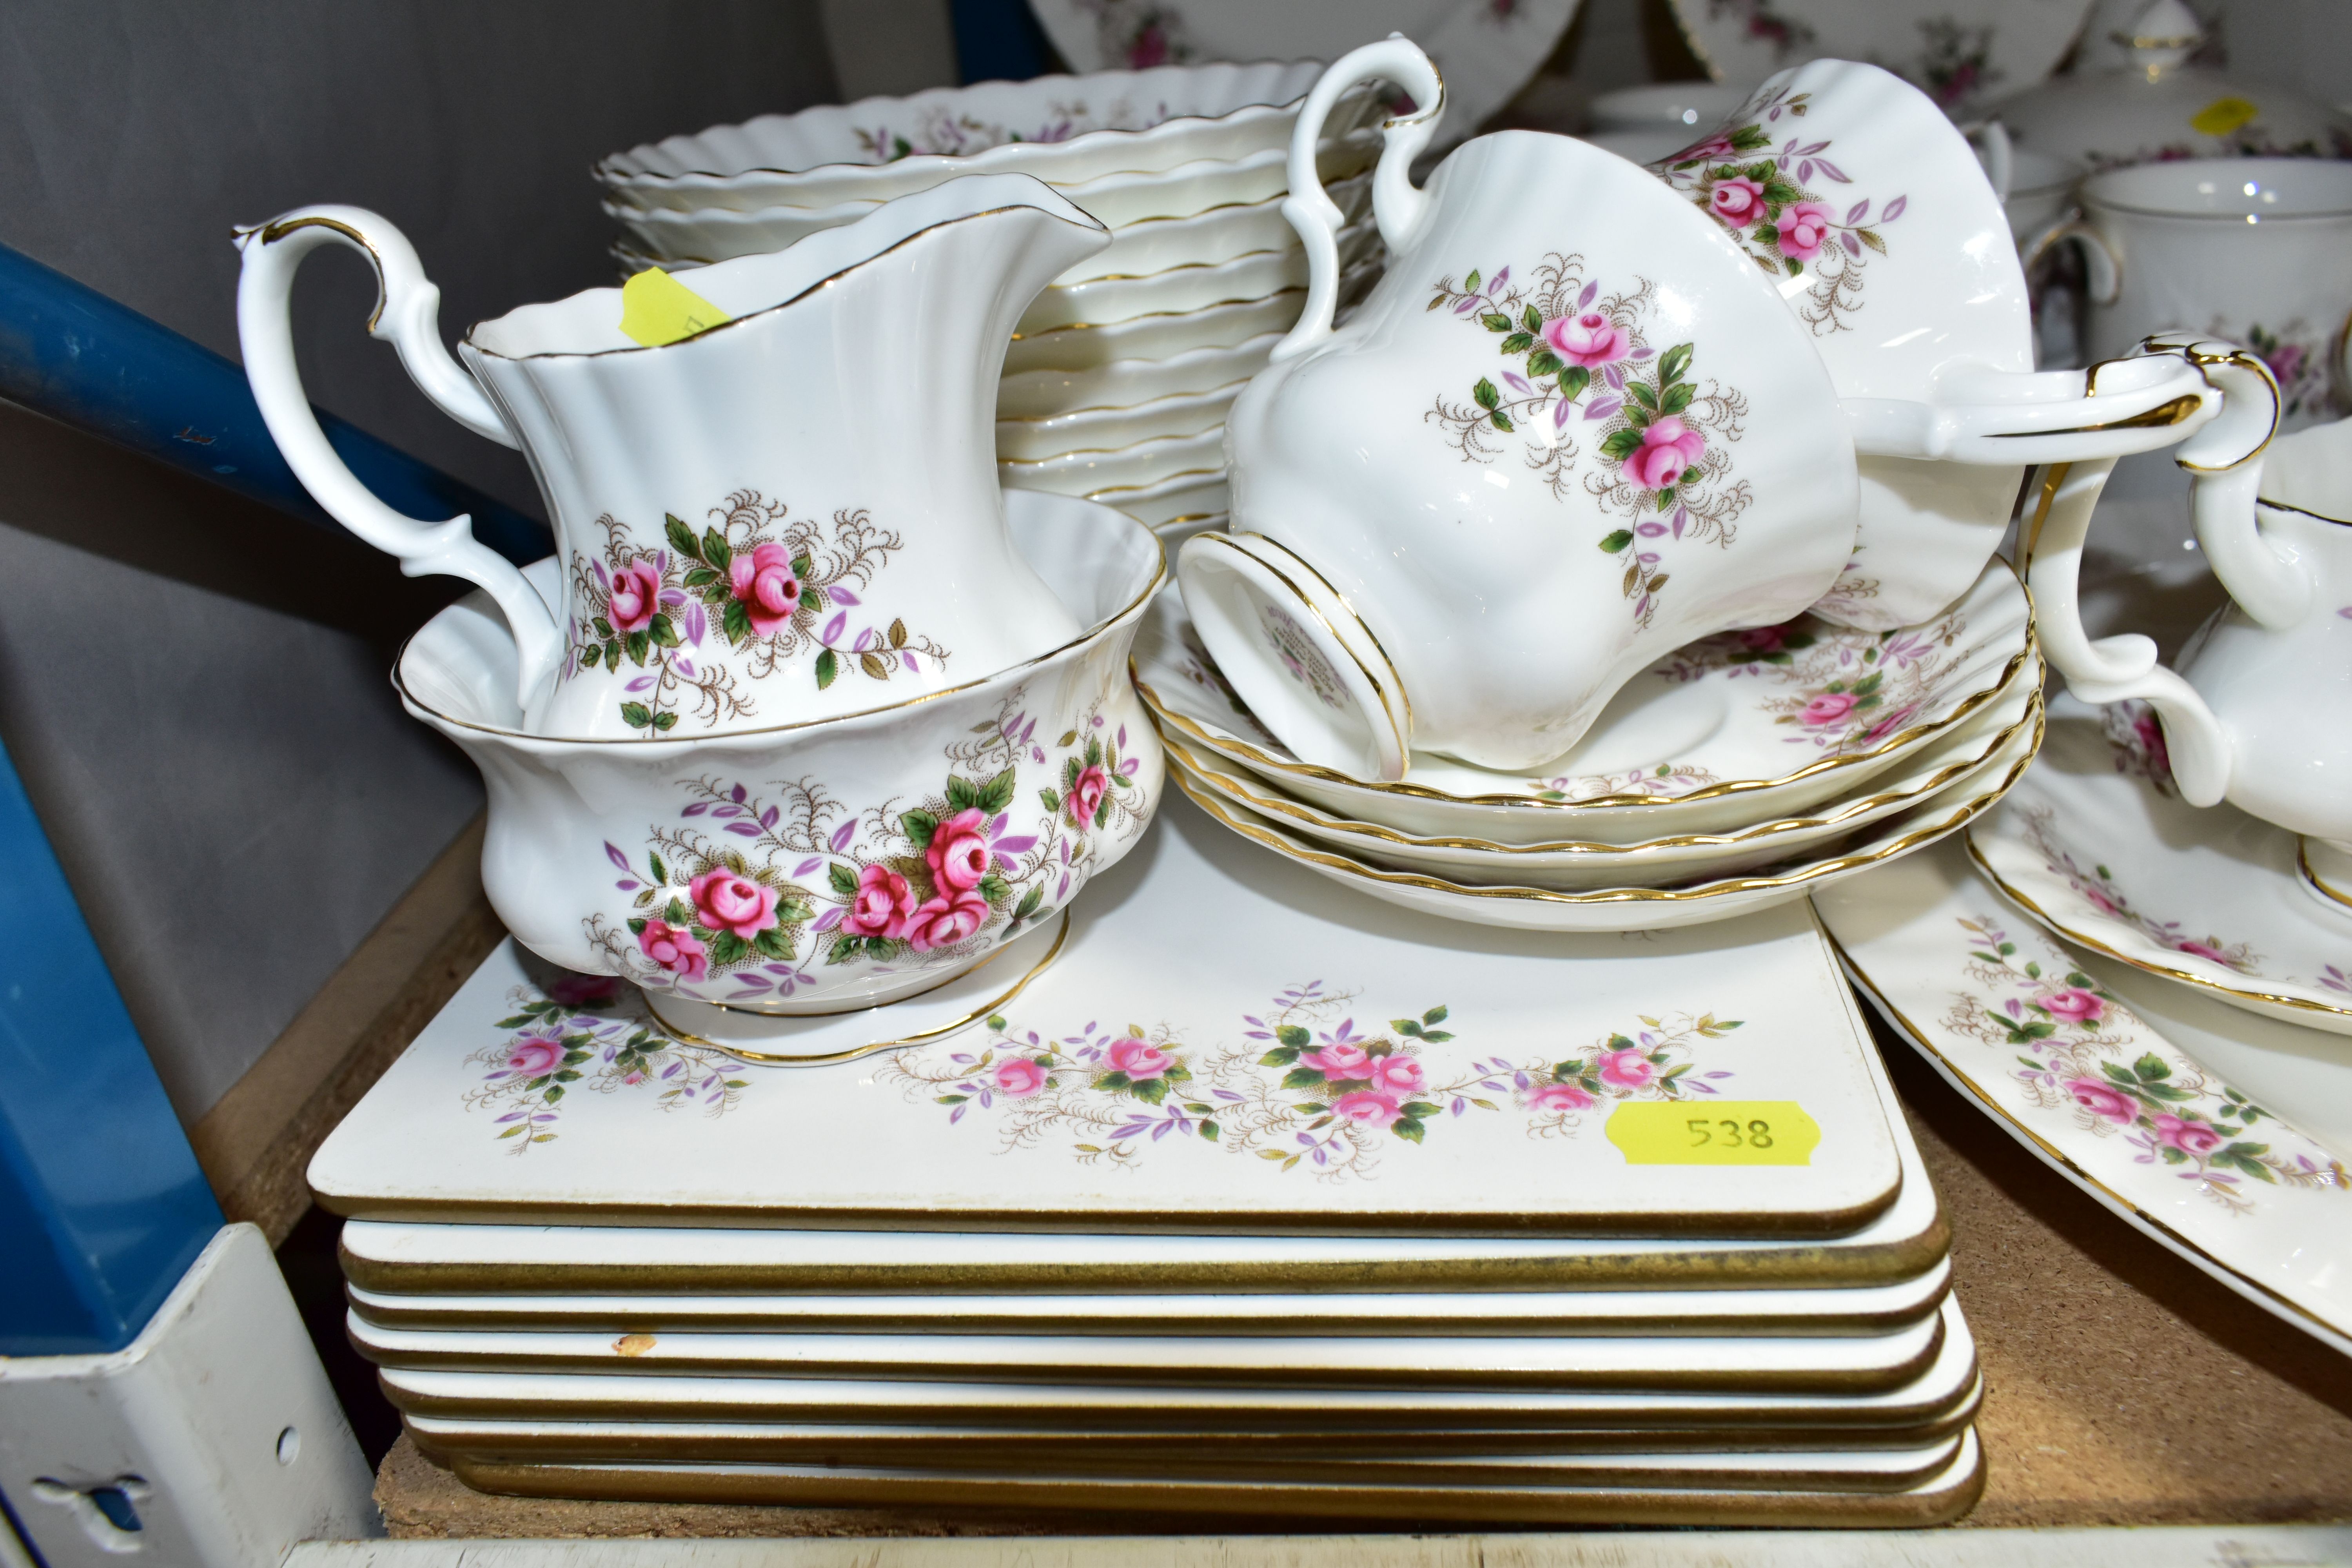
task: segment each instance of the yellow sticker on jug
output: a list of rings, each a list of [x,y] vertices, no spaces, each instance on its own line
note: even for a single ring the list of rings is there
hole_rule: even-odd
[[[2216,100],[2189,118],[2189,122],[2191,129],[2203,135],[2218,137],[2229,135],[2259,117],[2260,110],[2252,102],[2236,96],[2225,96]]]
[[[1721,1101],[1704,1104],[1685,1101],[1621,1101],[1605,1124],[1605,1136],[1622,1152],[1629,1164],[1754,1165],[1806,1165],[1822,1135],[1818,1125],[1796,1101]]]
[[[732,321],[730,316],[656,267],[634,275],[623,284],[620,330],[644,346],[662,346],[687,339]]]

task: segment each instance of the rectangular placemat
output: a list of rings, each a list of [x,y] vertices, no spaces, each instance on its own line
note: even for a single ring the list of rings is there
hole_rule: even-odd
[[[1738,1237],[1851,1236],[1887,1209],[1903,1185],[1902,1162],[1869,1063],[1869,1038],[1807,902],[1682,931],[1574,938],[1456,924],[1370,902],[1223,832],[1187,805],[1171,804],[1145,843],[1081,898],[1065,952],[1002,1014],[942,1040],[833,1067],[761,1069],[656,1034],[635,999],[570,1007],[571,988],[508,943],[490,958],[321,1148],[309,1173],[322,1203],[352,1216],[506,1223],[1040,1231]],[[1375,1070],[1403,1111],[1391,1120],[1322,1086]],[[1770,1163],[1719,1163],[1733,1141]]]

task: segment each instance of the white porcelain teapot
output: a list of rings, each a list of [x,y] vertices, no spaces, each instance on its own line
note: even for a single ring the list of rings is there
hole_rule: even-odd
[[[474,326],[452,359],[436,324],[439,296],[404,237],[380,216],[353,207],[309,206],[240,232],[239,336],[253,392],[289,464],[331,514],[416,574],[457,574],[489,592],[515,637],[523,728],[531,734],[586,740],[671,739],[844,715],[967,682],[1069,643],[1081,628],[1009,540],[995,467],[992,423],[998,375],[1015,320],[1055,274],[1109,242],[1103,226],[1032,177],[1012,174],[951,180],[778,251],[695,269],[690,289],[725,320],[682,340],[649,346],[623,331],[623,289],[598,289]],[[328,242],[358,248],[376,269],[381,293],[369,331],[394,343],[420,388],[461,425],[525,453],[557,535],[561,592],[546,601],[511,564],[474,541],[466,517],[428,523],[389,509],[348,471],[318,428],[296,369],[286,301],[302,256]]]
[[[2260,360],[2226,343],[2198,344],[2217,376],[2235,379],[2231,411],[2185,445],[2178,459],[2202,479],[2193,500],[2199,545],[2232,600],[2192,637],[2177,673],[2158,664],[2154,642],[2135,633],[2091,641],[2081,624],[2076,595],[2080,552],[2107,465],[2091,463],[2053,472],[2036,513],[2030,574],[2045,653],[2079,699],[2095,703],[2145,699],[2162,721],[2173,784],[2192,805],[2228,803],[2303,836],[2303,867],[2315,891],[2352,910],[2352,421],[2335,422],[2273,440],[2258,398],[2270,375]]]

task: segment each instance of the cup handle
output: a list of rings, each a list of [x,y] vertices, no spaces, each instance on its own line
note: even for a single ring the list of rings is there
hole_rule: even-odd
[[[2266,448],[2276,429],[2281,403],[2274,377],[2259,355],[2231,343],[2178,333],[2149,338],[2145,346],[2180,354],[2226,394],[2224,412],[2183,444],[2175,459],[2191,478],[2191,509],[2198,539],[2210,568],[2235,602],[2257,623],[2272,630],[2284,630],[2303,623],[2317,586],[2301,564],[2279,552],[2261,531],[2256,503]]]
[[[2133,354],[2081,370],[2021,373],[1963,365],[1939,378],[1936,400],[1841,399],[1858,454],[2007,467],[2118,458],[2180,444],[2224,415],[2230,398],[2185,345],[2147,344]]]
[[[2216,715],[2184,679],[2158,663],[2156,643],[2144,635],[2130,632],[2093,641],[2080,621],[2079,560],[2091,517],[2116,461],[2107,458],[2047,466],[2041,477],[2034,510],[2023,528],[2021,548],[2041,647],[2050,665],[2063,675],[2075,698],[2096,706],[2136,698],[2147,701],[2163,722],[2172,773],[2183,798],[2197,806],[2210,806],[2224,797],[2230,774],[2230,742]]]
[[[2022,249],[2022,268],[2028,271],[2056,245],[2070,240],[2079,242],[2086,261],[2088,295],[2092,302],[2103,306],[2115,304],[2120,294],[2122,263],[2100,231],[2079,215],[2070,215],[2044,227],[2028,240]]]
[[[519,650],[518,700],[528,711],[535,690],[552,678],[565,648],[551,609],[517,567],[476,540],[467,513],[436,523],[412,518],[384,504],[352,474],[330,445],[303,391],[293,347],[288,303],[295,274],[308,252],[327,243],[349,246],[366,258],[376,275],[380,297],[367,324],[370,335],[393,342],[412,378],[440,408],[467,427],[509,447],[520,445],[495,407],[442,343],[436,323],[439,297],[405,237],[379,216],[353,206],[320,205],[296,209],[235,235],[242,258],[237,306],[240,345],[250,386],[269,431],[292,470],[325,510],[361,539],[398,558],[404,575],[449,574],[472,582],[488,592],[504,614]]]
[[[1277,363],[1303,353],[1331,334],[1341,270],[1337,237],[1346,219],[1321,185],[1316,154],[1325,121],[1341,97],[1360,82],[1385,79],[1402,86],[1415,97],[1416,110],[1383,123],[1384,146],[1373,177],[1373,208],[1377,228],[1392,252],[1406,246],[1426,218],[1427,196],[1411,184],[1410,166],[1435,132],[1444,110],[1443,82],[1428,56],[1400,34],[1350,51],[1325,72],[1308,95],[1293,130],[1286,165],[1290,193],[1280,210],[1303,240],[1309,262],[1308,295],[1299,321],[1269,357]]]

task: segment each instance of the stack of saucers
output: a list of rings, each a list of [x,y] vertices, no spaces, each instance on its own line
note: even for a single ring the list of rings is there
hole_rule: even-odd
[[[998,82],[764,117],[617,153],[597,166],[609,213],[626,231],[614,254],[629,270],[696,265],[765,252],[863,216],[879,202],[969,174],[1029,173],[1109,226],[1113,244],[1058,278],[1023,316],[1004,365],[997,442],[1006,485],[1097,498],[1166,532],[1188,533],[1225,511],[1223,436],[1225,408],[1299,315],[1307,276],[1304,248],[1279,210],[1287,189],[1286,151],[1299,104],[1321,69],[1314,63],[1211,65]],[[1372,100],[1366,97],[1332,117],[1320,170],[1350,224],[1340,250],[1357,292],[1377,269],[1378,237],[1366,218],[1376,133],[1360,128]]]
[[[2030,763],[2042,733],[2041,664],[2025,590],[2005,561],[1995,560],[1968,594],[1930,621],[1881,632],[1842,627],[1813,618],[1715,637],[1669,654],[1627,685],[1571,752],[1522,775],[1417,752],[1401,782],[1368,782],[1301,762],[1252,715],[1214,665],[1173,589],[1163,595],[1135,647],[1135,676],[1183,790],[1226,826],[1290,859],[1389,902],[1478,923],[1564,931],[1641,930],[1701,923],[1789,900],[1954,833],[1992,806]]]

